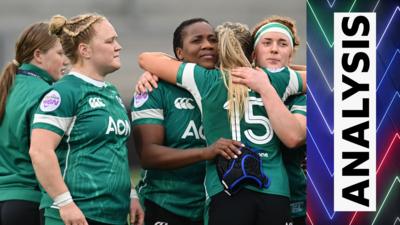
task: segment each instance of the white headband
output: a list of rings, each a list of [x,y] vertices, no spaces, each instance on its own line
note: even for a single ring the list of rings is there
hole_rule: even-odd
[[[292,48],[294,47],[293,40],[293,35],[289,28],[286,26],[280,23],[274,22],[270,23],[268,23],[259,28],[255,36],[254,49],[258,43],[260,39],[265,33],[272,32],[278,32],[283,34],[287,36],[290,42],[290,44]]]

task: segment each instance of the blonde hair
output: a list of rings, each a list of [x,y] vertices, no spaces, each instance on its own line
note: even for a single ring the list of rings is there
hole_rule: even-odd
[[[49,26],[49,30],[50,34],[54,34],[59,37],[66,56],[69,58],[72,64],[76,64],[79,58],[77,50],[80,43],[89,43],[89,42],[95,34],[95,30],[94,30],[92,25],[97,22],[106,19],[105,17],[95,13],[89,13],[76,16],[68,20],[64,16],[60,15],[56,15],[51,18]]]
[[[224,82],[228,90],[228,114],[231,119],[237,109],[241,119],[244,113],[245,103],[248,97],[248,89],[246,86],[239,84],[233,84],[231,77],[231,69],[238,67],[251,67],[250,61],[252,49],[252,39],[250,31],[246,25],[239,23],[226,22],[221,25],[217,26],[216,31],[218,35],[218,44],[220,65],[219,67],[221,71]]]
[[[5,113],[6,103],[7,98],[14,81],[18,67],[24,63],[30,63],[34,57],[34,52],[38,49],[44,53],[56,45],[57,37],[48,33],[49,25],[48,23],[39,22],[31,25],[22,32],[17,41],[15,45],[15,58],[4,67],[2,74],[0,78],[0,125],[2,121]]]
[[[263,20],[259,23],[253,28],[252,36],[253,40],[254,40],[258,30],[263,26],[266,24],[274,22],[280,23],[286,26],[290,30],[293,35],[293,52],[295,52],[300,44],[300,40],[298,35],[297,30],[296,24],[294,20],[288,17],[273,15]]]

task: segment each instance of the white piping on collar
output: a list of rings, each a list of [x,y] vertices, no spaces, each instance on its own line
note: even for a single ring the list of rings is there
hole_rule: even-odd
[[[86,75],[84,75],[75,71],[70,71],[69,75],[73,75],[93,85],[98,87],[102,87],[106,86],[106,83],[104,81],[100,81],[93,79]]]

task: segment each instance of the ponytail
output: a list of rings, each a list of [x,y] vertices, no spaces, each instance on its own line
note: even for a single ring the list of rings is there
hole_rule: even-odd
[[[251,56],[251,34],[247,27],[244,24],[227,22],[217,27],[218,38],[219,42],[218,44],[219,50],[220,68],[225,85],[228,90],[228,114],[231,119],[238,116],[240,118],[244,115],[245,106],[248,96],[248,86],[233,83],[231,77],[231,69],[238,67],[252,67],[249,59]]]
[[[8,63],[4,69],[0,78],[0,125],[2,122],[5,114],[6,102],[11,88],[14,82],[17,70],[20,65],[26,63],[30,63],[34,57],[34,53],[36,49],[46,52],[54,46],[57,40],[57,36],[49,35],[48,31],[49,27],[47,23],[39,22],[29,26],[22,32],[17,41],[15,45],[15,57],[12,62]]]
[[[16,74],[17,68],[18,68],[16,63],[12,62],[9,62],[3,71],[1,76],[0,79],[0,125],[2,122],[4,117],[6,105],[7,98],[10,90],[14,82],[14,81]]]

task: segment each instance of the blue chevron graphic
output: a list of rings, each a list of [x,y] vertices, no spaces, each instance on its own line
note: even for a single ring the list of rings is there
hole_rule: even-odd
[[[322,198],[319,191],[318,190],[315,184],[314,183],[314,182],[311,175],[310,174],[308,170],[307,175],[308,179],[311,183],[318,196],[319,199],[323,206],[326,213],[329,217],[331,219],[333,218],[336,213],[337,212],[330,213],[329,210],[328,210],[324,200]]]
[[[397,6],[394,11],[392,15],[390,20],[389,20],[388,24],[385,29],[382,35],[381,36],[381,37],[377,44],[377,48],[378,48],[383,38],[387,31],[390,24],[391,24],[394,17],[397,12],[400,12],[400,7],[398,6]]]
[[[307,171],[307,175],[308,179],[312,185],[313,188],[323,206],[324,209],[329,218],[332,220],[336,213],[334,210],[331,214],[331,212],[329,212],[328,208],[315,183],[310,173],[310,171]],[[395,177],[397,178],[394,180],[392,185],[388,192],[387,192],[383,201],[381,205],[379,210],[376,212],[374,222],[379,215],[391,191],[396,180],[400,183],[400,181],[399,177]],[[390,147],[391,149],[393,143],[399,138],[399,134],[396,134],[393,138],[392,142],[386,150],[385,155],[378,164],[379,165],[385,160],[387,152],[390,151]],[[378,173],[380,166],[376,172]],[[331,175],[331,179],[333,178]]]
[[[331,177],[333,177],[334,173],[333,172],[329,167],[325,159],[325,158],[319,148],[318,144],[317,144],[313,135],[311,131],[307,128],[307,133],[309,138],[311,138],[312,143],[313,143],[317,150],[318,154],[321,158],[325,166]],[[384,115],[381,120],[378,124],[377,129],[377,133],[383,122],[387,116],[388,112],[396,98],[396,97],[400,99],[400,93],[398,92],[396,92],[393,96],[385,111]]]
[[[388,65],[386,70],[385,71],[383,76],[377,86],[377,93],[380,88],[383,81],[387,74],[387,73],[392,65],[394,60],[399,53],[400,55],[400,50],[398,49],[397,49],[392,58],[390,61],[389,65]]]
[[[328,0],[326,0],[328,4],[330,7],[331,8],[332,8],[336,1],[336,0],[333,1],[332,3]]]
[[[326,35],[325,31],[323,27],[319,21],[318,17],[314,11],[309,1],[310,0],[307,0],[307,5],[311,11],[312,14],[317,23],[327,42],[330,48],[332,48],[334,44],[332,40],[332,43],[330,42],[328,37]],[[358,0],[354,0],[349,9],[348,12],[351,12],[357,1]],[[375,12],[380,2],[380,0],[378,0],[375,5],[372,11],[373,12]],[[334,3],[330,3],[329,0],[326,0],[331,9],[335,3],[337,1],[335,0],[332,2]],[[390,24],[392,19],[393,19],[394,15],[397,11],[400,11],[399,7],[397,7],[394,12],[390,21],[388,24]],[[385,32],[384,31],[377,46],[379,45]],[[385,30],[386,31],[388,27],[386,27]]]

